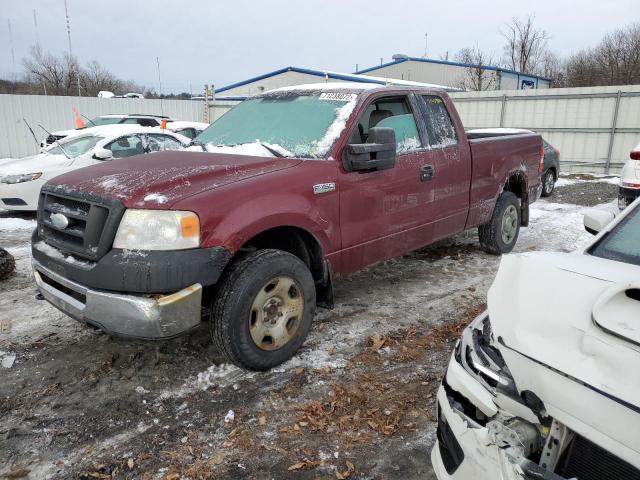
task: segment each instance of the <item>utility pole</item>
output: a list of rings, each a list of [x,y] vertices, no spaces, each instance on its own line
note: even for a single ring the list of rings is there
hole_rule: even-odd
[[[7,19],[8,23],[9,38],[12,63],[12,75],[16,76],[15,75],[16,73],[15,64],[15,54],[13,42],[12,31],[11,23],[10,19]]]
[[[423,58],[427,58],[428,39],[428,33],[425,33],[425,49]]]
[[[37,17],[36,10],[34,7],[33,11],[33,15],[34,27],[35,33],[36,47],[39,47],[39,37],[38,30]]]
[[[69,16],[67,0],[64,0],[65,13],[67,34],[68,38],[68,45],[69,51],[70,61],[72,64],[74,59],[72,51],[72,46],[70,28],[70,18]],[[79,65],[77,65],[76,78],[77,82],[78,94],[79,98],[81,95],[80,76]]]

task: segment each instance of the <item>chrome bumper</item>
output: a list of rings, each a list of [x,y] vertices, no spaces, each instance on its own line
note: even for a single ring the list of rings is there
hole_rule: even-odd
[[[142,339],[164,339],[178,336],[196,327],[201,321],[202,286],[198,283],[170,295],[137,296],[90,289],[69,280],[33,261],[33,269],[37,287],[44,298],[55,307],[76,320],[94,325],[111,334]]]

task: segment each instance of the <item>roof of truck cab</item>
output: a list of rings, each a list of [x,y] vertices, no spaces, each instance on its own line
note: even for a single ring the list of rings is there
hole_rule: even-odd
[[[337,92],[344,91],[352,93],[357,93],[379,91],[438,91],[442,92],[446,89],[436,85],[415,84],[399,85],[394,84],[390,85],[373,84],[367,83],[345,82],[327,82],[325,83],[316,83],[282,87],[265,92],[259,96],[272,94],[282,92],[311,91],[332,92]]]

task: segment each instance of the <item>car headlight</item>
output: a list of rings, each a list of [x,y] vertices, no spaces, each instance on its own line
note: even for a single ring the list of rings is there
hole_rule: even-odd
[[[42,172],[36,172],[34,173],[23,174],[13,175],[9,175],[0,177],[0,183],[11,184],[21,183],[36,180],[42,176]]]
[[[113,246],[115,248],[135,250],[179,250],[199,247],[200,241],[200,229],[199,218],[195,213],[186,211],[130,209],[125,211],[117,231]]]
[[[513,378],[500,352],[495,346],[489,317],[486,312],[479,316],[464,330],[461,338],[456,346],[455,357],[462,367],[491,393],[495,395],[498,390],[508,394],[518,394]]]

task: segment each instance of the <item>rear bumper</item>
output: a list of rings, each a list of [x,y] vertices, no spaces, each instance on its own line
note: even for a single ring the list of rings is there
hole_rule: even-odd
[[[201,317],[202,286],[197,283],[169,295],[131,295],[91,289],[58,275],[34,260],[33,265],[35,279],[39,291],[48,302],[69,316],[79,321],[88,323],[114,335],[147,340],[156,340],[172,338],[183,334],[199,325]]]
[[[625,208],[631,204],[634,200],[640,197],[640,189],[636,188],[631,188],[619,186],[619,190],[618,201],[618,205],[621,210]]]

